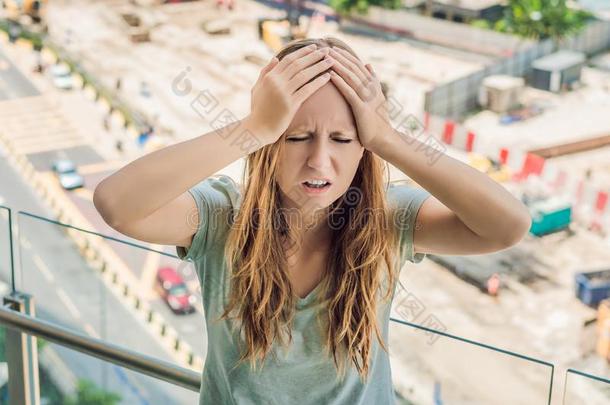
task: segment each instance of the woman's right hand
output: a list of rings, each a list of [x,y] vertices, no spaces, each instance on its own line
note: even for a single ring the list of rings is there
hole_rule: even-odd
[[[264,137],[263,142],[270,144],[276,142],[287,129],[302,103],[312,94],[329,81],[330,75],[327,73],[308,83],[312,78],[330,68],[333,60],[324,59],[330,48],[316,49],[315,45],[310,47],[304,47],[286,56],[280,62],[275,56],[261,71],[258,79],[251,91],[251,112],[247,118],[251,126],[260,134],[252,134],[259,139]]]

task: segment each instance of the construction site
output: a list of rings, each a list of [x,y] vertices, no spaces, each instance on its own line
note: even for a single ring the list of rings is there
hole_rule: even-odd
[[[5,0],[8,20],[16,20],[19,9],[32,20],[44,19],[48,38],[40,49],[23,37],[13,40],[10,28],[0,32],[0,71],[19,70],[39,94],[0,101],[0,146],[20,173],[16,178],[44,189],[45,200],[54,195],[52,215],[70,219],[75,226],[123,239],[103,223],[93,208],[92,192],[104,177],[141,155],[210,131],[219,110],[226,110],[233,117],[244,117],[250,110],[250,91],[264,65],[289,41],[300,38],[334,36],[348,43],[362,60],[373,65],[385,88],[393,108],[392,123],[421,140],[435,140],[439,151],[484,172],[518,198],[531,210],[532,228],[519,244],[494,254],[465,256],[429,255],[418,265],[407,263],[402,270],[392,312],[390,329],[390,355],[396,395],[405,404],[610,404],[610,201],[610,71],[600,62],[610,55],[610,20],[599,20],[570,47],[555,48],[491,31],[488,36],[455,19],[469,20],[472,13],[495,15],[495,2],[470,9],[449,8],[450,20],[441,0],[427,17],[423,2],[408,2],[395,15],[375,8],[365,17],[342,20],[326,2],[280,4],[266,1],[215,1],[163,2],[138,0],[31,2],[19,6]],[[193,267],[162,257],[176,252],[173,246],[149,246],[154,252],[116,248],[118,280],[136,280],[120,303],[140,310],[139,298],[153,307],[160,298],[141,282],[163,265],[178,266],[192,292],[201,296]],[[176,332],[175,341],[161,351],[178,364],[200,373],[207,351],[207,339],[199,339],[202,321],[188,327],[182,316],[159,310],[159,318]],[[47,162],[59,157],[76,161],[86,184],[78,191],[62,191]],[[49,122],[55,139],[24,124],[24,117],[34,105]],[[239,160],[218,172],[241,182],[246,160]],[[389,166],[389,181],[417,185],[396,167]],[[64,121],[78,134],[62,140]],[[111,381],[108,387],[130,398],[125,387]],[[217,105],[214,115],[201,109],[203,101]],[[8,193],[0,190],[0,205],[8,204]],[[51,68],[62,65],[68,73],[52,73]],[[192,403],[188,395],[169,403]],[[150,333],[153,340],[162,339],[156,329]]]

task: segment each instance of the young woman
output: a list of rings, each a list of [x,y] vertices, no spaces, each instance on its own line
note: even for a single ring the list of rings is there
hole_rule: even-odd
[[[495,252],[518,242],[530,228],[530,217],[525,207],[501,186],[482,173],[445,155],[430,161],[430,146],[392,128],[380,83],[370,64],[364,65],[346,44],[334,38],[300,40],[289,44],[263,68],[252,90],[251,112],[246,118],[215,131],[141,157],[104,180],[95,190],[94,203],[106,222],[122,233],[144,241],[176,245],[180,257],[195,262],[202,289],[208,337],[208,350],[202,377],[200,404],[392,404],[393,394],[387,344],[390,307],[400,269],[407,260],[417,264],[428,253],[460,255]],[[423,187],[389,186],[383,174],[388,161]],[[211,175],[245,155],[247,162],[241,189],[229,177]]]

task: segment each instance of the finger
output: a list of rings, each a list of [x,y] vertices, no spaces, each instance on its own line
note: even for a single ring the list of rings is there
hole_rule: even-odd
[[[370,97],[369,92],[366,87],[366,83],[363,83],[359,77],[341,63],[337,62],[332,65],[332,70],[336,72],[359,96],[360,98],[364,100]]]
[[[285,69],[281,74],[284,76],[287,81],[292,79],[306,68],[324,58],[329,52],[329,48],[325,47],[314,52],[312,52],[292,62],[290,66]]]
[[[371,64],[367,64],[365,65],[367,69],[371,74],[373,76],[376,78],[377,76],[373,69]]]
[[[300,105],[316,91],[329,81],[331,76],[330,73],[326,73],[318,77],[312,81],[306,84],[300,89],[294,93],[295,101]]]
[[[352,106],[356,106],[361,101],[359,95],[355,91],[340,75],[333,71],[331,71],[331,82],[337,86],[348,102]]]
[[[368,83],[369,79],[368,77],[368,73],[363,73],[358,66],[344,55],[340,53],[335,49],[331,49],[331,55],[343,64],[359,78],[362,83]]]
[[[282,59],[278,65],[278,73],[281,73],[290,65],[296,60],[314,51],[318,47],[314,44],[301,48],[291,53]]]
[[[301,87],[303,85],[319,74],[330,68],[333,64],[332,58],[328,57],[311,66],[302,70],[293,77],[288,83],[288,89],[291,94]]]
[[[275,67],[278,61],[277,57],[274,56],[269,63],[265,66],[264,66],[259,75],[259,79],[260,79],[266,75],[269,71],[273,69],[274,65]]]
[[[370,75],[368,71],[365,68],[361,60],[360,60],[349,52],[341,48],[337,47],[333,48],[340,53],[346,58],[352,62],[356,67],[358,67],[365,77],[369,77]]]

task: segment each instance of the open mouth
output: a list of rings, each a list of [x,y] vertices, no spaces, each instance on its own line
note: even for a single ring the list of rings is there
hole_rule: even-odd
[[[321,184],[313,184],[306,181],[302,183],[306,188],[313,190],[320,190],[328,188],[331,184],[332,183],[326,182],[325,182]]]
[[[321,183],[311,183],[307,181],[305,181],[302,183],[305,187],[314,188],[318,188],[316,189],[324,188],[330,186],[330,183],[326,181],[326,182],[319,184]]]

